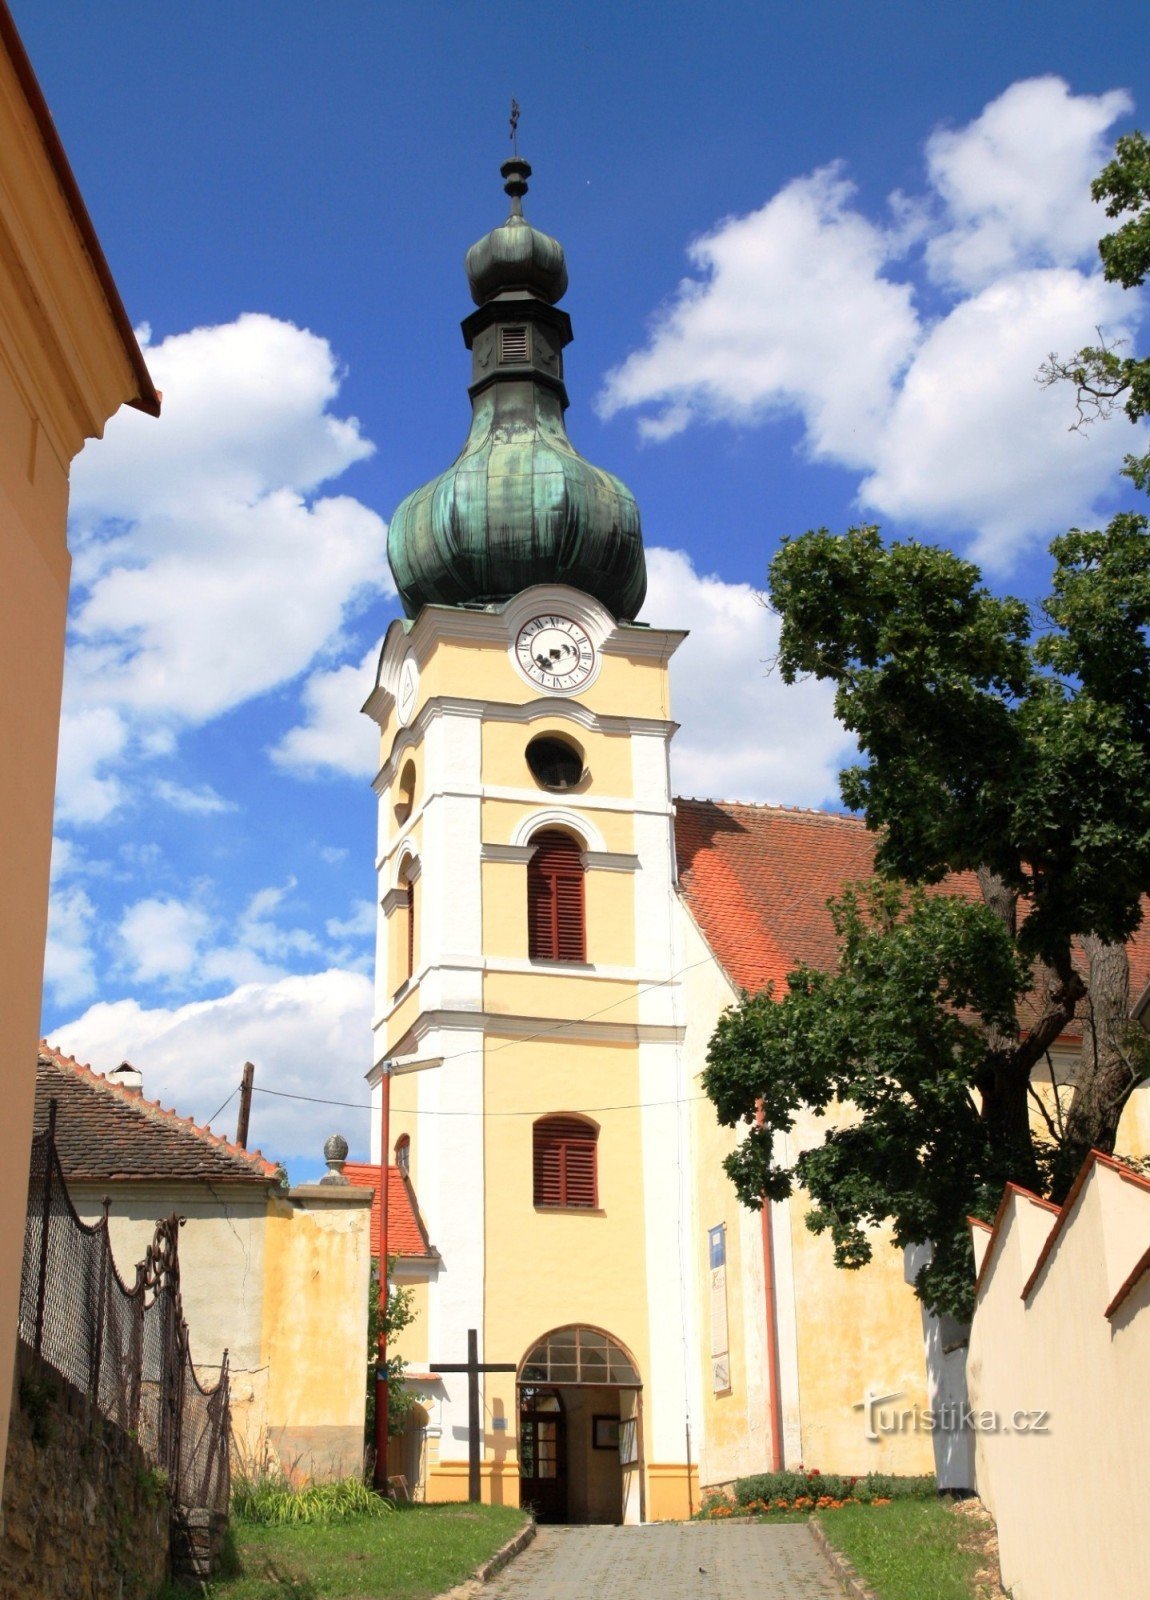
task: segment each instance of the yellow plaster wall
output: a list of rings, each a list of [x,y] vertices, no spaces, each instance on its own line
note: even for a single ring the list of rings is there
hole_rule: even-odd
[[[899,1406],[929,1408],[920,1303],[905,1280],[903,1252],[895,1248],[887,1229],[875,1230],[872,1263],[856,1272],[835,1267],[830,1237],[811,1233],[804,1221],[810,1202],[804,1191],[797,1191],[790,1202],[802,1435],[803,1466],[826,1471],[861,1474],[870,1471],[910,1474],[934,1472],[934,1453],[929,1433],[901,1432],[867,1440],[863,1411],[855,1408],[867,1390],[900,1395]],[[826,1119],[800,1113],[791,1136],[793,1150],[821,1142],[826,1123],[846,1121],[841,1108],[833,1108]]]
[[[589,1324],[610,1333],[629,1350],[643,1376],[648,1369],[645,1239],[639,1112],[637,1054],[633,1047],[492,1038],[486,1064],[485,1167],[499,1179],[488,1184],[485,1230],[488,1291],[484,1335],[487,1359],[520,1362],[534,1343],[553,1328],[571,1323]],[[506,1114],[529,1109],[543,1114],[617,1104],[626,1110],[589,1112],[600,1125],[598,1157],[599,1211],[536,1211],[533,1205],[532,1117]],[[501,1470],[509,1503],[515,1503],[516,1395],[514,1373],[488,1375],[483,1396],[489,1414],[499,1404],[509,1420],[507,1433],[488,1431],[487,1448],[503,1455]]]
[[[5,781],[0,786],[0,903],[5,908],[0,936],[0,1089],[5,1109],[0,1139],[0,1383],[0,1481],[2,1476],[15,1345],[48,900],[49,865],[70,559],[65,540],[69,467],[86,438],[100,435],[110,414],[138,392],[132,364],[9,55],[0,49],[0,517],[0,747]]]
[[[536,786],[532,780],[527,786],[535,790],[538,798],[533,804],[516,799],[486,798],[483,805],[483,839],[493,843],[510,843],[521,823],[539,809],[556,807],[579,814],[581,796],[615,795],[596,784],[581,792],[555,792]],[[629,852],[634,849],[634,828],[632,815],[624,810],[587,808],[585,812],[588,822],[602,837],[605,847],[610,851]],[[511,787],[499,768],[485,769],[485,783],[500,787]]]
[[[370,1195],[365,1191],[333,1195],[330,1187],[311,1185],[295,1189],[287,1199],[270,1200],[266,1228],[263,1321],[263,1360],[268,1369],[267,1420],[269,1442],[285,1469],[300,1477],[337,1477],[360,1472],[363,1460],[370,1248]]]
[[[593,976],[577,977],[545,969],[521,973],[488,972],[484,978],[484,1003],[486,1011],[495,1016],[523,1015],[561,1020],[590,1018],[595,1021],[630,1025],[638,1021],[637,986],[629,980]]]
[[[422,667],[415,715],[430,698],[440,696],[459,697],[521,706],[538,697],[538,690],[527,684],[512,667],[505,644],[441,639],[435,643]],[[619,715],[622,710],[631,717],[662,718],[669,716],[666,665],[656,660],[631,660],[619,655],[603,656],[600,674],[593,685],[579,694],[579,701],[598,714]],[[427,614],[426,623],[434,627],[434,616]]]
[[[615,966],[633,966],[635,956],[633,879],[630,874],[589,867],[584,877],[586,945],[587,962]],[[483,929],[484,951],[488,957],[523,960],[528,959],[527,894],[527,866],[523,863],[488,861],[482,866]],[[560,981],[565,987],[579,980],[565,975]]]
[[[617,797],[629,797],[634,789],[630,742],[626,736],[590,730],[571,719],[556,715],[537,718],[529,723],[511,723],[494,720],[485,722],[482,735],[482,766],[484,781],[501,786],[532,789],[537,786],[524,754],[530,741],[548,735],[556,735],[574,744],[582,751],[586,773],[584,784],[563,799],[562,803],[573,802],[577,807],[579,795],[589,791]]]

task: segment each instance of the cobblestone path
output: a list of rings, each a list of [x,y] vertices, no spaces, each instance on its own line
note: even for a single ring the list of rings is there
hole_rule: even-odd
[[[703,1523],[618,1527],[541,1527],[533,1544],[483,1590],[484,1600],[842,1600],[842,1592],[805,1524],[723,1526]]]

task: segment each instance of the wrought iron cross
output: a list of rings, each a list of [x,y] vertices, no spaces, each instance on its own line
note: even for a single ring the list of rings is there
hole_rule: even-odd
[[[513,154],[517,157],[517,131],[520,115],[520,108],[516,99],[512,98],[511,102],[510,125],[510,138],[513,143]]]
[[[482,1372],[514,1372],[518,1370],[515,1363],[480,1363],[478,1359],[478,1344],[477,1329],[468,1329],[468,1358],[466,1363],[431,1363],[430,1370],[435,1373],[466,1373],[468,1378],[469,1483],[468,1501],[475,1503],[480,1502],[480,1426],[479,1377]]]

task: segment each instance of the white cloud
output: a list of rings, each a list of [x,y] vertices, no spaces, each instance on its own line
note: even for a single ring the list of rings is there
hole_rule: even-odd
[[[1090,341],[1099,322],[1122,331],[1128,311],[1119,289],[1069,269],[1045,269],[1005,276],[960,304],[926,335],[873,455],[873,469],[859,487],[860,501],[882,515],[924,522],[939,533],[975,531],[974,554],[991,568],[1005,570],[1028,541],[1091,518],[1096,497],[1115,469],[1116,441],[1123,450],[1135,448],[1136,436],[1129,430],[1119,441],[1103,427],[1070,432],[1073,408],[1070,394],[1035,382],[1037,369],[1052,349],[1070,350]]]
[[[379,731],[360,709],[373,687],[381,645],[376,642],[358,663],[346,663],[331,669],[319,669],[306,680],[301,696],[305,721],[290,729],[269,753],[277,767],[306,777],[324,773],[371,779],[379,767]]]
[[[928,196],[894,195],[884,220],[865,217],[839,166],[794,181],[748,216],[729,218],[689,250],[698,275],[686,280],[655,319],[648,343],[607,376],[599,404],[605,415],[635,407],[642,435],[663,440],[697,419],[749,425],[785,411],[802,417],[808,454],[861,471],[860,502],[882,515],[973,539],[982,559],[1003,570],[1030,540],[1091,517],[1127,451],[1138,447],[1124,419],[1085,435],[1071,431],[1074,398],[1065,390],[1041,391],[1033,380],[1051,350],[1067,354],[1092,339],[1099,322],[1118,337],[1132,332],[1140,301],[1102,282],[1095,241],[1108,224],[1089,198],[1089,180],[1104,160],[1106,130],[1131,104],[1124,92],[1075,97],[1058,78],[1015,83],[965,128],[936,132],[927,143]],[[892,272],[914,275],[916,249],[924,243],[926,276],[949,292],[950,299],[929,317]]]
[[[147,351],[150,368],[165,397],[159,422],[126,409],[110,422],[105,439],[88,445],[74,467],[71,496],[75,591],[66,678],[68,715],[62,736],[60,814],[74,822],[102,822],[126,800],[120,774],[127,759],[171,753],[178,734],[296,677],[339,641],[345,620],[369,597],[393,592],[385,557],[386,526],[375,513],[348,495],[315,497],[314,490],[372,452],[356,421],[331,414],[341,375],[326,340],[269,316],[245,315],[233,323],[172,336]]]
[[[1090,183],[1108,157],[1106,130],[1121,116],[1133,110],[1130,96],[1121,90],[1097,96],[1073,95],[1065,82],[1054,76],[1015,82],[969,125],[957,130],[938,129],[926,143],[928,177],[945,208],[947,224],[926,248],[927,263],[935,279],[963,290],[981,289],[999,276],[1025,266],[1071,266],[1085,259],[1094,260],[1102,215],[1090,197]]]
[[[833,165],[791,183],[762,208],[744,217],[729,218],[689,248],[689,256],[703,277],[685,280],[658,319],[651,342],[608,375],[599,406],[607,417],[624,408],[654,403],[662,409],[639,425],[650,438],[665,439],[699,417],[746,424],[790,408],[804,415],[811,452],[862,463],[918,333],[910,289],[880,276],[892,250],[888,235],[852,208],[853,187]]]
[[[324,926],[329,939],[359,939],[374,936],[376,928],[376,907],[372,901],[365,899],[359,899],[354,904],[351,914],[345,919],[329,919]]]
[[[150,897],[134,903],[124,911],[118,929],[118,937],[131,977],[140,982],[169,981],[188,977],[198,962],[202,947],[210,934],[211,920],[202,909],[179,900]]]
[[[129,729],[123,717],[113,707],[95,705],[74,712],[64,709],[61,718],[56,793],[56,816],[62,822],[76,824],[98,823],[107,819],[123,802],[125,791],[119,775],[109,769],[124,755],[129,739]]]
[[[210,785],[204,784],[194,788],[168,780],[160,779],[152,786],[155,797],[179,812],[190,815],[214,815],[237,810],[236,804],[220,796]]]
[[[654,548],[648,552],[648,592],[643,614],[659,625],[690,627],[690,635],[671,660],[672,712],[681,726],[672,744],[672,778],[676,793],[688,796],[815,805],[837,794],[837,770],[854,752],[854,743],[833,717],[833,687],[810,680],[789,688],[769,668],[778,648],[779,620],[751,587],[697,574],[685,552]]]
[[[44,983],[58,1005],[70,1005],[88,998],[97,990],[93,937],[96,924],[96,908],[87,893],[79,885],[54,889],[50,895],[48,928],[45,955]]]
[[[211,1116],[238,1084],[245,1059],[255,1062],[257,1092],[253,1101],[250,1142],[271,1159],[303,1160],[320,1167],[322,1142],[334,1129],[346,1133],[356,1159],[368,1156],[368,1113],[276,1098],[259,1089],[345,1100],[366,1108],[369,1096],[363,1077],[371,1064],[372,981],[362,974],[333,970],[245,985],[222,997],[170,1007],[147,1007],[134,1000],[94,1004],[83,1015],[53,1031],[50,1042],[103,1072],[127,1058],[143,1071],[145,1095],[201,1121]],[[236,1106],[234,1099],[215,1125],[215,1131],[234,1135]]]

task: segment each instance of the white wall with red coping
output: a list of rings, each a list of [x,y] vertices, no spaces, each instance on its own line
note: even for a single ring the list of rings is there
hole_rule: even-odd
[[[979,1281],[966,1368],[971,1407],[978,1417],[975,1453],[976,1488],[998,1524],[1003,1587],[1017,1600],[1145,1600],[1150,1594],[1150,1519],[1145,1508],[1150,1457],[1150,1181],[1110,1158],[1095,1153],[1087,1161],[1061,1210],[1012,1185],[1006,1191],[993,1227],[972,1224]]]

